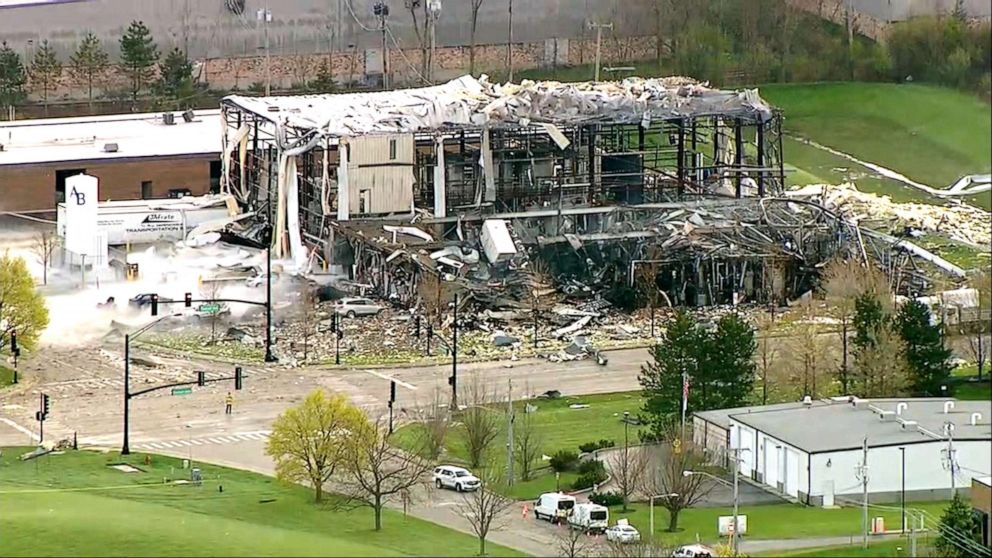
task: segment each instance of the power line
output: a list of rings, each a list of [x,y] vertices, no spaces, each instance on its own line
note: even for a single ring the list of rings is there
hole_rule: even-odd
[[[402,45],[401,45],[393,34],[389,26],[385,27],[388,36],[389,36],[395,46],[401,57],[410,69],[427,85],[431,85],[430,80],[420,72],[404,54]]]
[[[372,32],[379,31],[378,29],[366,27],[359,19],[356,14],[352,5],[352,0],[344,0],[344,4],[345,3],[352,17],[359,26],[365,31]]]

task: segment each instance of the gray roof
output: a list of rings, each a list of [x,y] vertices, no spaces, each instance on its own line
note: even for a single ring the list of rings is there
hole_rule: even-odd
[[[951,421],[954,425],[953,436],[955,440],[992,440],[992,401],[962,401],[943,398],[939,399],[904,398],[865,400],[856,407],[852,403],[841,401],[818,405],[765,412],[730,414],[732,419],[807,452],[814,453],[860,448],[866,435],[870,447],[918,443],[935,439],[922,430],[928,431],[944,439],[944,422]],[[898,418],[917,422],[917,428],[904,428],[893,413],[884,420],[869,405],[883,411],[895,412],[900,401],[908,405]],[[944,401],[954,401],[954,407],[948,414],[944,414]],[[972,413],[981,413],[981,417],[973,427],[970,422]]]
[[[729,429],[730,423],[729,417],[733,415],[785,410],[789,409],[800,408],[805,405],[801,402],[798,401],[794,402],[790,402],[766,405],[757,405],[725,409],[720,409],[696,412],[693,415],[725,429]],[[826,404],[825,402],[818,400],[813,402],[814,406]]]

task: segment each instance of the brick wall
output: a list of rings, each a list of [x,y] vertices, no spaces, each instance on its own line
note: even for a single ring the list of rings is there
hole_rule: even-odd
[[[168,160],[154,160],[114,163],[71,163],[9,167],[0,167],[0,211],[51,210],[55,205],[56,170],[85,168],[87,173],[100,179],[99,191],[101,200],[141,199],[141,181],[153,181],[153,197],[165,197],[171,188],[187,188],[197,195],[206,193],[209,189],[209,159],[173,159]]]

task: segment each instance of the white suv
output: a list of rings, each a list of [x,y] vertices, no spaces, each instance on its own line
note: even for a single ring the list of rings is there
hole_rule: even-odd
[[[464,468],[452,466],[440,466],[434,469],[433,474],[434,482],[437,488],[452,488],[459,492],[476,490],[481,486],[481,481]]]

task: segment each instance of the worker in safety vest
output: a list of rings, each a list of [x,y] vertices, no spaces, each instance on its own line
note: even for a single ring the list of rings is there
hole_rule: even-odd
[[[232,394],[228,391],[225,401],[225,414],[231,414],[234,400]]]

